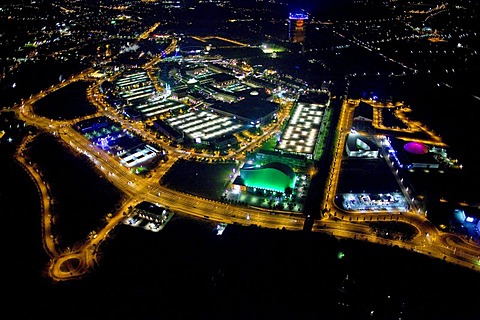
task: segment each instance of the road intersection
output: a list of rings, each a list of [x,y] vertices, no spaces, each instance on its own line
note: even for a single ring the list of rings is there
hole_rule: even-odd
[[[59,249],[52,231],[54,216],[51,208],[52,200],[48,186],[36,167],[24,158],[23,149],[33,137],[27,137],[17,150],[16,158],[30,174],[37,186],[41,199],[43,238],[44,247],[51,259],[49,274],[52,279],[60,281],[78,278],[92,271],[98,263],[97,257],[99,245],[108,238],[110,232],[127,218],[131,212],[131,208],[142,201],[158,203],[177,214],[183,214],[227,224],[254,225],[264,228],[283,229],[293,231],[303,231],[306,217],[299,213],[294,214],[287,212],[272,214],[268,209],[240,206],[202,198],[163,187],[159,183],[160,179],[179,158],[184,156],[184,152],[157,140],[140,126],[133,124],[117,115],[101,97],[98,89],[103,80],[88,76],[94,71],[88,68],[83,72],[24,100],[13,108],[19,119],[56,135],[75,151],[87,155],[112,183],[125,194],[118,212],[104,219],[108,222],[96,231],[84,242],[64,252]],[[362,212],[346,211],[336,206],[334,202],[340,172],[345,140],[352,126],[353,112],[359,101],[346,100],[343,104],[337,130],[338,138],[335,143],[333,159],[329,171],[329,177],[322,201],[320,219],[314,221],[311,231],[328,233],[339,238],[351,238],[388,245],[393,245],[441,259],[480,271],[480,249],[478,245],[470,242],[459,236],[439,230],[424,217],[412,208],[411,212]],[[94,116],[108,116],[129,130],[134,131],[148,141],[154,141],[162,146],[169,154],[168,160],[157,168],[147,177],[137,176],[111,156],[91,145],[90,141],[73,129],[72,124],[78,120],[53,120],[36,115],[33,111],[33,105],[47,95],[76,81],[91,81],[92,85],[87,96],[98,111]],[[407,223],[413,226],[420,232],[412,241],[389,240],[376,236],[367,225],[368,221],[395,221]],[[284,119],[280,118],[277,125],[271,125],[259,139],[264,139],[279,130],[279,126]],[[225,157],[234,157],[241,161],[242,149]],[[258,144],[259,140],[252,140],[250,144],[241,148],[250,148]]]

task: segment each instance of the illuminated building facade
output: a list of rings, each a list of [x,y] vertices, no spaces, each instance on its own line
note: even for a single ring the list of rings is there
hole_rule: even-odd
[[[354,133],[350,133],[347,138],[346,145],[346,152],[349,157],[374,158],[378,158],[379,150],[378,146],[370,139],[365,136]]]
[[[291,42],[296,43],[304,43],[305,39],[307,21],[308,19],[308,15],[304,13],[290,13],[289,16],[289,38]]]

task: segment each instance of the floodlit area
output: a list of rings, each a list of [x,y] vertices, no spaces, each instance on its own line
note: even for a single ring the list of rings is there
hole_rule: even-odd
[[[409,206],[407,201],[404,196],[400,193],[375,194],[371,193],[348,193],[339,195],[339,197],[342,197],[341,202],[343,209],[350,211],[382,211],[387,210],[391,212],[398,211],[400,212],[409,210]]]
[[[251,87],[245,84],[239,82],[235,82],[235,83],[228,85],[222,87],[223,90],[229,92],[236,92],[251,89]]]
[[[155,93],[155,89],[153,85],[153,84],[145,86],[139,88],[131,89],[120,93],[119,96],[124,99],[130,103],[132,103],[138,100],[145,99],[146,99],[151,96]]]
[[[104,117],[99,117],[80,122],[76,124],[77,131],[79,131],[96,146],[100,148],[104,151],[116,157],[121,164],[129,168],[137,166],[162,154],[163,150],[160,150],[146,143],[141,139],[135,136],[130,132],[119,125]]]
[[[162,230],[168,221],[170,219],[166,219],[159,222],[150,221],[147,219],[142,218],[137,215],[124,219],[123,223],[126,225],[130,225],[129,226],[142,228],[146,230],[154,232],[158,232]]]
[[[146,82],[150,82],[150,78],[149,80],[148,75],[144,70],[137,70],[139,71],[133,73],[127,74],[123,76],[116,81],[116,85],[122,89],[126,89],[134,87]]]
[[[149,145],[146,144],[139,147],[134,150],[130,150],[123,155],[119,157],[121,164],[127,167],[132,167],[140,164],[155,157],[160,151]]]
[[[120,78],[116,80],[115,85],[120,91],[119,96],[130,103],[141,100],[147,98],[156,92],[156,90],[153,84],[149,78],[147,72],[143,70],[138,70],[138,71],[130,73],[124,75]]]
[[[227,134],[234,133],[241,130],[245,126],[231,117],[221,116],[212,112],[204,111],[193,111],[188,113],[173,117],[167,120],[168,124],[174,128],[185,133],[190,138],[197,141],[209,140],[215,138],[220,137]]]
[[[299,103],[295,109],[282,135],[277,149],[293,153],[311,156],[314,151],[322,120],[325,106],[316,104]]]
[[[222,235],[227,226],[227,224],[225,223],[219,223],[216,227],[216,234],[218,235]]]
[[[186,106],[183,103],[171,100],[164,100],[160,99],[156,100],[149,100],[145,103],[135,106],[135,109],[141,113],[144,116],[148,118],[167,113],[168,112],[180,109]]]
[[[134,214],[123,221],[123,224],[134,227],[142,228],[153,232],[157,232],[163,229],[173,216],[174,214],[173,212],[161,206],[157,205],[152,205],[152,208],[159,212],[148,211],[141,209],[135,208],[136,212]]]

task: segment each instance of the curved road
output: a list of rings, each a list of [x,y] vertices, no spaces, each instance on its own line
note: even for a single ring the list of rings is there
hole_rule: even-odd
[[[82,244],[65,252],[59,252],[51,227],[54,221],[50,206],[53,200],[49,196],[48,184],[34,166],[26,161],[23,155],[23,148],[28,141],[23,142],[17,152],[17,159],[31,175],[35,182],[41,195],[43,239],[45,249],[51,258],[50,275],[54,280],[66,280],[80,277],[92,270],[97,263],[97,255],[100,244],[108,237],[109,233],[129,215],[129,208],[142,201],[158,202],[177,213],[229,224],[256,225],[260,227],[299,231],[303,229],[305,220],[302,214],[294,214],[289,212],[272,214],[270,210],[250,207],[241,207],[215,201],[204,199],[160,186],[158,182],[178,158],[170,155],[169,160],[159,166],[149,178],[140,178],[121,165],[114,158],[92,146],[88,140],[73,129],[70,125],[80,120],[68,121],[56,121],[37,116],[33,112],[33,105],[48,94],[75,81],[95,81],[88,95],[90,102],[96,106],[99,111],[93,116],[104,115],[112,118],[127,128],[140,134],[147,140],[162,144],[141,128],[118,117],[101,98],[98,88],[102,81],[88,76],[94,70],[88,69],[78,75],[58,84],[31,97],[13,108],[21,120],[56,134],[73,149],[86,155],[104,172],[106,177],[126,195],[121,207],[112,217],[106,217],[107,224],[93,234]],[[334,155],[330,170],[330,176],[322,206],[325,212],[320,219],[313,222],[312,232],[326,232],[340,238],[352,238],[389,245],[394,245],[442,259],[479,271],[480,248],[474,243],[469,242],[461,237],[439,231],[422,215],[412,212],[405,212],[401,214],[389,212],[363,213],[346,212],[335,206],[334,201],[339,175],[343,149],[346,137],[351,127],[356,101],[349,100],[344,102],[337,130],[339,137],[335,146]],[[419,230],[419,235],[411,241],[405,242],[388,240],[375,236],[365,222],[376,221],[399,221],[411,224]],[[283,118],[279,119],[277,126],[271,126],[260,139],[264,139],[276,131],[289,112],[283,112]],[[173,155],[184,155],[166,144],[164,148]],[[251,148],[258,144],[258,139],[243,148]],[[234,154],[229,157],[241,156],[242,149]],[[151,68],[155,63],[148,63],[144,68]],[[168,50],[174,50],[175,45],[171,45]],[[156,57],[155,64],[160,59]]]

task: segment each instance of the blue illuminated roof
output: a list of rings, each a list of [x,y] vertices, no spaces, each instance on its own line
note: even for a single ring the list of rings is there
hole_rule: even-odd
[[[289,19],[294,20],[304,20],[308,19],[308,14],[300,13],[290,13],[289,15]]]

